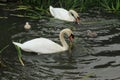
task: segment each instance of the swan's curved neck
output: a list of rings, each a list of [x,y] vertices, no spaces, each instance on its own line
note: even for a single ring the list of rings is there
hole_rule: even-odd
[[[70,10],[69,11],[69,15],[71,19],[71,20],[75,21],[76,17],[75,19],[74,13]]]
[[[59,36],[60,38],[61,43],[64,50],[67,50],[68,48],[68,44],[66,42],[64,37],[65,31],[61,31]]]

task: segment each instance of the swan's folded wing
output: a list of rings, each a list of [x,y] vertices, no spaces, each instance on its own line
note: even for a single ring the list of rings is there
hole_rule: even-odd
[[[24,48],[27,48],[25,49],[29,50],[33,52],[42,53],[46,53],[46,54],[59,52],[63,51],[62,45],[61,47],[59,44],[58,44],[48,39],[44,38],[39,38],[29,41],[25,42],[24,44]]]
[[[55,18],[63,20],[72,21],[70,17],[70,15],[68,11],[62,8],[53,8],[52,10],[51,8],[51,13]]]

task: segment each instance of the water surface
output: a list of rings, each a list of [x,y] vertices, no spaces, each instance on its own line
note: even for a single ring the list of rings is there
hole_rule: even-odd
[[[120,26],[119,19],[108,19],[101,17],[92,17],[88,16],[84,17],[84,13],[81,17],[81,21],[80,25],[74,24],[76,23],[71,23],[58,20],[52,18],[46,19],[34,20],[27,18],[23,18],[12,16],[10,12],[5,12],[7,13],[1,13],[0,15],[8,18],[1,19],[0,22],[0,39],[1,43],[0,48],[1,50],[4,46],[9,45],[9,47],[4,50],[2,54],[3,61],[6,65],[5,69],[4,67],[0,69],[1,73],[0,74],[0,80],[53,80],[103,80],[119,80],[120,78],[120,47],[120,43],[119,39],[120,35]],[[17,52],[13,44],[12,45],[12,41],[21,41],[21,43],[35,38],[42,37],[48,38],[60,44],[59,37],[59,33],[63,28],[68,28],[72,29],[75,36],[74,45],[72,50],[71,51],[72,56],[68,56],[70,55],[69,51],[64,52],[56,54],[44,55],[45,54],[38,55],[35,53],[29,53],[22,51],[23,56],[23,60],[25,65],[24,68],[20,63],[17,56]],[[86,36],[86,32],[88,29],[94,31],[96,31],[98,35],[96,38],[87,38]],[[29,22],[32,27],[31,30],[25,30],[24,27],[23,27],[26,21]],[[67,37],[66,40],[68,41]]]

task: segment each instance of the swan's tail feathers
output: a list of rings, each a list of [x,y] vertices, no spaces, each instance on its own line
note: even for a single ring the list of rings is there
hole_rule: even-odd
[[[52,9],[54,8],[50,5],[50,7],[48,8]]]
[[[54,16],[53,7],[51,6],[50,5],[49,9],[52,16]]]
[[[12,41],[13,44],[19,47],[22,47],[22,44],[21,43],[13,42]]]

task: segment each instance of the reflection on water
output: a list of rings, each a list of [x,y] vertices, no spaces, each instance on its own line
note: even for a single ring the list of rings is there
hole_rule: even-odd
[[[0,39],[1,43],[0,48],[1,48],[6,45],[10,45],[9,46],[2,54],[2,55],[7,66],[6,68],[1,68],[0,79],[1,80],[31,80],[81,80],[79,79],[93,80],[97,79],[98,80],[106,80],[104,79],[113,80],[118,80],[120,79],[119,75],[120,69],[120,46],[119,42],[120,43],[119,39],[120,33],[120,25],[118,20],[116,19],[108,20],[100,18],[101,19],[91,21],[87,21],[87,19],[84,19],[82,23],[79,25],[72,23],[68,23],[63,21],[52,19],[47,20],[43,19],[39,20],[32,20],[14,17],[9,17],[3,21],[0,22],[0,34],[1,38]],[[75,38],[72,51],[70,55],[69,51],[68,51],[56,54],[46,55],[38,55],[34,53],[29,53],[22,51],[23,56],[23,60],[25,64],[24,68],[19,62],[17,56],[17,50],[16,52],[14,45],[10,42],[14,41],[18,41],[21,40],[21,42],[25,42],[25,41],[40,37],[43,37],[48,38],[58,43],[60,43],[59,38],[59,31],[65,28],[71,28],[75,34]],[[98,36],[95,38],[87,38],[86,35],[86,31],[89,29],[98,33]],[[29,30],[24,30],[24,25],[27,20],[31,25],[33,27]],[[92,20],[92,17],[88,19]]]

